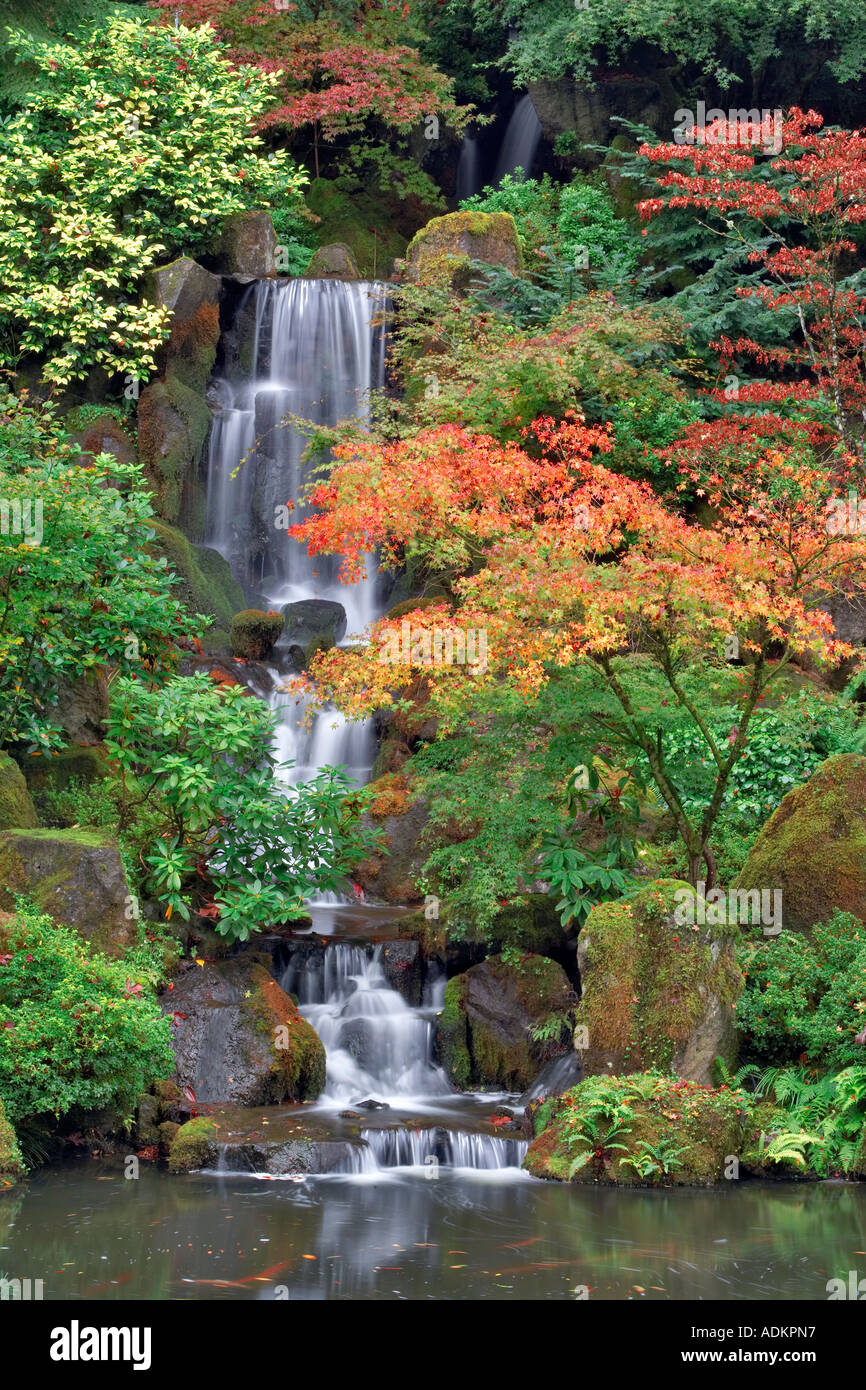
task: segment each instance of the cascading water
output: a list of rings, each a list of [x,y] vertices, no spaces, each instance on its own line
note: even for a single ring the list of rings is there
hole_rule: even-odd
[[[383,946],[334,942],[321,951],[300,948],[292,954],[280,980],[283,989],[297,997],[301,1014],[314,1026],[326,1049],[327,1084],[317,1106],[330,1109],[372,1104],[389,1119],[391,1110],[402,1116],[398,1123],[382,1123],[359,1130],[363,1148],[350,1150],[339,1164],[339,1172],[369,1173],[396,1167],[425,1167],[433,1161],[453,1167],[492,1171],[518,1168],[528,1145],[523,1139],[494,1135],[472,1127],[478,1118],[479,1098],[469,1095],[456,1096],[442,1068],[434,1060],[436,1016],[443,1003],[444,978],[430,981],[421,1007],[411,1007],[389,983],[383,968]],[[406,1114],[431,1117],[416,1125],[403,1123]]]
[[[528,93],[517,103],[507,126],[497,163],[494,181],[497,185],[506,174],[513,174],[518,167],[522,169],[526,178],[530,177],[535,158],[542,134],[542,128]]]
[[[301,458],[309,439],[286,418],[294,416],[323,426],[368,417],[370,392],[385,385],[385,333],[379,321],[388,297],[385,283],[326,279],[276,279],[255,282],[235,316],[246,328],[246,337],[237,349],[238,367],[213,385],[211,396],[214,417],[209,452],[206,529],[209,543],[226,557],[247,593],[260,593],[267,605],[276,609],[311,598],[339,604],[345,613],[347,636],[362,633],[378,614],[376,561],[372,556],[367,579],[352,587],[340,583],[334,557],[312,557],[286,535],[286,523],[302,520],[308,512],[299,501],[311,477]],[[310,779],[324,765],[344,766],[357,781],[367,781],[376,748],[372,724],[351,724],[338,711],[323,710],[307,729],[299,702],[278,689],[271,701],[279,716],[276,751],[280,760],[295,764],[285,775],[290,785]],[[252,363],[251,373],[241,369],[245,359]]]
[[[456,196],[458,203],[478,193],[479,189],[479,172],[480,164],[479,149],[477,137],[466,134],[462,139],[456,175]]]
[[[312,599],[340,605],[346,616],[346,638],[363,631],[380,612],[375,559],[370,556],[367,581],[351,587],[339,583],[336,563],[328,557],[314,558],[285,535],[286,503],[297,504],[310,478],[301,458],[308,441],[287,415],[329,426],[350,418],[368,419],[370,391],[385,384],[385,336],[377,321],[388,295],[382,283],[295,279],[257,281],[238,307],[233,339],[226,351],[226,372],[210,391],[214,417],[209,456],[207,528],[209,543],[225,555],[246,591],[276,608]],[[337,1142],[329,1171],[365,1174],[387,1167],[441,1163],[487,1170],[511,1169],[520,1163],[526,1143],[484,1130],[493,1099],[456,1095],[434,1056],[437,1012],[442,1006],[445,980],[428,971],[423,1003],[413,1008],[387,981],[381,947],[334,941],[322,952],[299,946],[290,957],[281,981],[318,1033],[326,1049],[327,1083],[315,1111],[339,1127],[341,1109],[371,1101],[369,1126]],[[343,766],[358,783],[368,780],[375,750],[373,726],[350,723],[337,710],[320,712],[307,729],[295,696],[279,692],[271,698],[280,716],[276,739],[279,759],[295,763],[285,776],[290,784],[306,781],[325,765]],[[239,1172],[252,1162],[250,1147],[227,1145],[220,1169]],[[303,519],[306,509],[296,504],[290,520]]]

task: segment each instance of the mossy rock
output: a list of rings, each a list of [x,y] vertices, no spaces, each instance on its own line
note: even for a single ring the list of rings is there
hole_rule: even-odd
[[[351,188],[343,182],[320,178],[313,181],[306,192],[306,201],[311,211],[319,220],[317,235],[321,247],[342,244],[348,248],[360,275],[368,279],[387,279],[394,260],[403,254],[407,240],[398,229],[386,199],[361,185]],[[310,267],[308,274],[316,273]]]
[[[14,910],[16,893],[30,898],[38,909],[77,931],[96,950],[117,958],[137,941],[137,924],[130,911],[133,900],[115,840],[106,831],[40,829],[0,831],[0,909]]]
[[[305,272],[306,276],[314,278],[335,278],[353,280],[361,278],[351,249],[344,243],[320,246],[314,254]]]
[[[316,1099],[325,1085],[325,1052],[319,1037],[265,967],[264,959],[249,954],[211,962],[176,976],[172,992],[163,999],[165,1010],[176,1017],[172,1035],[177,1084],[191,1087],[200,1104],[227,1103],[250,1106]]]
[[[653,1072],[635,1075],[588,1078],[559,1097],[551,1097],[536,1108],[533,1115],[535,1135],[523,1163],[524,1170],[539,1178],[627,1187],[650,1185],[709,1185],[727,1179],[731,1159],[744,1152],[747,1116],[740,1098],[728,1089],[714,1089]],[[573,1172],[574,1160],[594,1147],[587,1122],[598,1106],[611,1102],[628,1105],[627,1115],[610,1147]],[[655,1164],[654,1170],[639,1172],[627,1159],[648,1159]],[[663,1157],[666,1153],[669,1172],[664,1171]]]
[[[567,1022],[575,1001],[568,979],[561,967],[547,957],[529,954],[515,965],[496,955],[448,981],[439,1027],[440,1052],[446,1075],[460,1090],[476,1087],[497,1087],[519,1091],[526,1090],[546,1062],[561,1048],[563,1039],[571,1040]],[[543,1042],[533,1041],[529,1031],[533,1024],[544,1022],[552,1016],[563,1018],[562,1037]]]
[[[0,1187],[8,1187],[26,1174],[26,1168],[13,1127],[6,1117],[2,1099],[0,1097]]]
[[[816,922],[829,921],[837,907],[866,922],[866,758],[856,754],[844,754],[825,760],[807,781],[788,792],[760,832],[736,884],[743,889],[781,890],[783,923],[788,930],[808,931]]]
[[[245,609],[235,614],[232,619],[230,629],[230,640],[233,653],[236,657],[248,660],[264,660],[270,655],[283,630],[285,620],[282,614],[274,611],[265,612],[253,609]]]
[[[185,1173],[211,1166],[215,1163],[217,1155],[218,1128],[214,1120],[206,1116],[196,1116],[178,1129],[171,1143],[169,1151],[169,1170],[173,1173]]]
[[[30,791],[41,792],[49,788],[56,791],[64,790],[74,781],[88,785],[110,775],[111,766],[105,745],[73,746],[55,752],[27,757],[23,760],[23,769]]]
[[[36,828],[39,823],[37,815],[24,775],[16,762],[6,754],[0,752],[0,830],[20,828]]]
[[[234,615],[244,603],[243,590],[235,578],[229,564],[218,551],[190,542],[182,532],[164,522],[152,520],[151,526],[156,535],[147,547],[152,554],[164,557],[180,582],[173,586],[173,595],[192,613],[199,613],[214,618],[213,626],[206,632],[203,640],[206,649],[212,652],[229,651],[229,631]]]
[[[192,388],[175,372],[170,370],[164,378],[150,383],[141,394],[138,410],[138,452],[154,487],[159,515],[169,523],[183,522],[185,530],[192,534],[200,534],[204,519],[205,491],[199,480],[199,470],[211,424],[210,410],[202,394]]]
[[[518,276],[523,273],[523,257],[516,225],[512,216],[505,212],[488,213],[477,210],[466,210],[434,218],[414,236],[406,251],[407,275],[411,280],[423,282],[448,282],[455,290],[465,290],[472,279],[470,262],[474,260],[501,267]]]
[[[693,1082],[711,1082],[716,1056],[733,1065],[736,1049],[733,1007],[742,989],[742,977],[735,960],[732,937],[719,937],[720,928],[679,925],[675,914],[683,892],[690,893],[689,885],[677,880],[657,880],[628,899],[598,904],[587,917],[578,942],[578,963],[583,991],[575,1022],[588,1030],[588,1046],[583,1052],[584,1075],[614,1075],[652,1067],[670,1070]]]

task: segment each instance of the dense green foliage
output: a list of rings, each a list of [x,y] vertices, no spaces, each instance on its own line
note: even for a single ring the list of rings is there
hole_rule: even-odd
[[[12,921],[0,928],[0,1091],[8,1118],[15,1124],[63,1117],[71,1112],[110,1110],[121,1120],[128,1122],[139,1094],[154,1078],[170,1074],[169,1024],[152,995],[152,984],[128,962],[108,960],[90,952],[76,933],[23,906]]]
[[[159,836],[144,857],[150,868],[149,886],[170,917],[175,912],[188,921],[194,908],[214,920],[218,931],[232,940],[245,940],[262,926],[304,916],[304,899],[343,887],[350,868],[371,847],[372,837],[359,823],[364,795],[347,796],[352,784],[339,769],[324,768],[311,783],[287,791],[275,780],[276,762],[272,750],[274,715],[262,701],[251,698],[243,687],[218,687],[203,676],[175,678],[160,688],[149,688],[136,678],[120,678],[115,684],[107,743],[122,776],[121,816],[126,822],[144,807],[159,816]],[[203,902],[202,890],[210,887],[209,902]]]
[[[165,336],[166,312],[138,297],[143,275],[153,264],[202,249],[229,214],[255,207],[285,206],[304,181],[284,152],[266,155],[252,128],[275,82],[257,68],[237,69],[227,62],[209,29],[161,28],[136,19],[113,18],[70,42],[38,42],[22,31],[11,40],[20,54],[51,78],[50,85],[37,87],[27,105],[0,126],[0,365],[14,367],[33,353],[41,357],[44,380],[62,385],[85,376],[93,366],[146,379],[154,369],[154,352]]]
[[[194,623],[171,597],[172,577],[164,563],[153,559],[146,550],[152,506],[140,467],[103,454],[82,468],[79,448],[71,444],[51,409],[7,393],[0,394],[0,496],[7,511],[0,534],[0,746],[13,741],[44,749],[57,742],[59,731],[50,709],[63,683],[106,666],[156,670],[170,659],[174,641]]]
[[[740,958],[746,978],[746,988],[737,1006],[737,1024],[744,1037],[747,1056],[765,1064],[786,1065],[804,1056],[810,1064],[823,1070],[835,1070],[862,1058],[862,1046],[854,1040],[866,1023],[866,935],[863,924],[849,914],[837,911],[829,923],[815,925],[810,941],[798,933],[784,932],[775,940],[744,943]]]

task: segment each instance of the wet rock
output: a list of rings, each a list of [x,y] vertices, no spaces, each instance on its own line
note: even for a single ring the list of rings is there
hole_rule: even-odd
[[[40,910],[79,932],[95,949],[116,957],[137,940],[137,923],[128,913],[133,900],[116,843],[106,832],[74,830],[11,830],[0,833],[0,908],[13,909],[15,892],[31,898]]]
[[[309,277],[357,280],[361,278],[355,259],[349,247],[344,243],[334,243],[317,248],[304,274]]]
[[[317,1098],[325,1082],[325,1051],[317,1034],[265,968],[264,960],[252,955],[242,955],[189,970],[176,979],[173,991],[165,996],[162,1004],[177,1026],[172,1029],[176,1084],[191,1087],[198,1103],[230,1102],[237,1105],[254,1106]]]
[[[411,1007],[421,1006],[423,992],[424,970],[424,961],[420,943],[416,940],[396,940],[387,942],[382,947],[381,960],[384,973],[391,988],[398,992]]]
[[[525,1090],[560,1042],[559,1034],[548,1041],[533,1041],[529,1031],[534,1025],[555,1017],[562,1018],[561,1031],[565,1031],[575,998],[563,968],[544,956],[527,955],[516,966],[495,955],[448,982],[439,1031],[442,1062],[449,1080],[461,1089],[496,1086],[511,1090]]]
[[[0,753],[0,830],[16,828],[35,828],[38,824],[38,818],[24,776],[17,763],[6,754]]]
[[[762,828],[738,880],[737,889],[767,891],[781,890],[783,926],[790,930],[806,931],[817,922],[829,922],[836,907],[866,921],[866,758],[854,753],[826,759],[807,781],[789,792]]]
[[[575,1015],[576,1028],[586,1030],[587,1046],[582,1049],[583,1077],[599,1074],[609,1076],[649,1068],[671,1071],[690,1081],[710,1085],[716,1056],[733,1065],[737,1053],[733,1008],[742,988],[742,977],[734,959],[733,932],[723,936],[724,928],[681,925],[675,917],[681,891],[689,886],[676,880],[656,880],[629,899],[599,904],[590,913],[579,936],[578,961],[583,994]]]
[[[348,1119],[357,1119],[362,1118],[360,1112],[349,1109],[339,1112],[339,1118]]]
[[[340,603],[328,600],[310,599],[286,604],[282,610],[285,620],[282,642],[300,647],[304,650],[305,660],[311,643],[329,647],[342,640],[347,631],[347,617],[345,609]]]
[[[389,1104],[377,1101],[371,1098],[366,1100],[352,1103],[360,1110],[375,1111],[389,1110],[391,1108]]]

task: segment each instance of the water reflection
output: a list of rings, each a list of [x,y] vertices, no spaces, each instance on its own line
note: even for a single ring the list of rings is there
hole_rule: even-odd
[[[579,1285],[588,1285],[591,1299],[728,1300],[826,1298],[826,1279],[866,1270],[866,1186],[840,1184],[747,1184],[707,1190],[617,1192],[536,1182],[513,1170],[505,1175],[442,1170],[436,1181],[417,1173],[380,1173],[366,1179],[317,1178],[301,1183],[201,1176],[174,1178],[143,1165],[138,1181],[125,1181],[119,1167],[90,1162],[37,1173],[23,1190],[0,1195],[0,1274],[44,1279],[46,1299],[274,1299],[281,1285],[291,1299],[572,1299]]]

